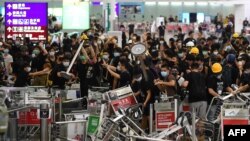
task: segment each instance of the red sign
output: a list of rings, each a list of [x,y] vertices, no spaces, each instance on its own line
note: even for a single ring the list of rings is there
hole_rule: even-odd
[[[165,129],[169,127],[169,125],[173,123],[174,121],[175,123],[175,112],[173,111],[162,111],[160,112],[156,112],[156,128],[157,130],[161,129]]]
[[[19,116],[18,120],[18,124],[22,124],[33,125],[40,125],[40,119],[38,119],[37,110],[38,109],[31,109],[28,111],[20,111],[18,114],[18,118]],[[50,121],[52,120],[48,119],[50,123]]]
[[[6,40],[8,38],[13,38],[11,39],[18,37],[25,38],[23,37],[28,37],[31,39],[29,40],[36,41],[42,41],[47,40],[48,34],[48,30],[46,26],[5,26],[5,36]]]
[[[112,107],[113,105],[113,110],[116,111],[118,110],[118,108],[126,109],[136,104],[137,104],[137,103],[134,96],[133,95],[129,95],[131,96],[128,96],[124,98],[115,100],[111,102]]]

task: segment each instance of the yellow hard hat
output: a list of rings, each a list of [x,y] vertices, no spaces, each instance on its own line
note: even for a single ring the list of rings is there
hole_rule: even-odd
[[[233,36],[233,38],[238,38],[239,36],[239,34],[238,33],[234,33]]]
[[[191,47],[190,54],[199,54],[199,49],[197,47],[193,47],[192,49]]]
[[[214,63],[212,66],[212,72],[215,73],[220,73],[222,71],[222,67],[221,64],[217,63]]]
[[[82,40],[88,40],[88,39],[87,35],[83,34],[81,37]]]

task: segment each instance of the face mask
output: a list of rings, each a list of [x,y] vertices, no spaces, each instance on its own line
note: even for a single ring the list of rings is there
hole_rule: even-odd
[[[87,33],[89,37],[91,35],[93,34],[90,32]]]
[[[63,62],[64,67],[68,67],[69,66],[69,62]]]
[[[99,40],[97,42],[99,45],[103,42]]]
[[[160,41],[160,44],[163,44],[164,42],[165,41]]]
[[[119,57],[120,55],[120,53],[116,52],[114,53],[114,57]]]
[[[222,75],[221,73],[220,75],[215,76],[217,77],[217,79],[221,79]]]
[[[36,56],[33,52],[32,57],[33,58],[37,57]]]
[[[34,49],[33,54],[37,55],[41,53],[40,52],[39,50],[35,50]]]
[[[81,55],[83,56],[80,56],[80,60],[83,61],[87,60],[86,59],[85,56]]]
[[[26,70],[28,72],[32,71],[31,70],[31,67],[27,67]]]
[[[212,53],[215,55],[218,55],[218,52],[217,51]]]
[[[9,53],[9,50],[8,49],[4,49],[4,53],[7,54]]]
[[[162,71],[161,72],[161,76],[165,78],[168,76],[168,72]]]
[[[105,60],[108,60],[109,59],[109,55],[103,55],[103,57],[101,57]]]
[[[54,56],[55,54],[55,52],[49,52],[50,57],[51,56]]]
[[[121,68],[118,64],[117,69],[119,72],[121,69]]]
[[[18,41],[15,42],[16,45],[20,45],[20,42]]]
[[[226,46],[225,51],[227,51],[231,50],[231,46]]]
[[[139,65],[140,63],[139,59],[137,62],[136,60],[136,64]]]
[[[142,76],[138,77],[140,78],[135,79],[135,81],[140,82],[142,80]]]
[[[184,56],[183,53],[178,53],[178,57],[181,58]]]
[[[207,55],[209,53],[207,51],[203,51],[203,55]]]

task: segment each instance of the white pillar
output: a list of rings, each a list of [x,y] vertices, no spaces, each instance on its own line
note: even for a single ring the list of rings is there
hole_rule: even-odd
[[[109,0],[110,4],[110,9],[111,11],[109,19],[111,25],[110,26],[110,31],[113,31],[114,29],[114,28],[115,22],[114,24],[116,16],[115,11],[115,6],[116,2],[115,1],[117,0]]]
[[[246,6],[242,4],[238,5],[235,5],[235,16],[234,14],[235,18],[235,24],[234,22],[235,28],[235,32],[240,33],[243,28],[243,22],[245,18],[246,14],[245,6],[246,8]]]

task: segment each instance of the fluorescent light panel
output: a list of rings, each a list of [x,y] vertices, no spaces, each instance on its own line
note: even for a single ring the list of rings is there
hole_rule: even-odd
[[[171,5],[174,6],[181,6],[182,4],[182,2],[171,2]]]
[[[156,5],[156,2],[152,2],[154,1],[150,2],[145,2],[145,5]]]
[[[158,2],[158,5],[163,5],[161,6],[168,5],[169,5],[169,2]]]
[[[207,6],[208,4],[208,2],[197,2],[197,5],[200,6]]]
[[[184,5],[189,6],[194,6],[195,4],[195,2],[184,2]]]

